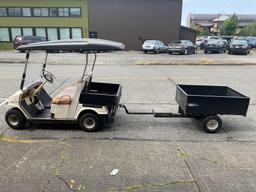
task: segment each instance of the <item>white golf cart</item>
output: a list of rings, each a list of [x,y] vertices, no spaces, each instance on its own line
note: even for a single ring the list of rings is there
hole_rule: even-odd
[[[18,47],[18,50],[26,52],[26,61],[20,87],[20,90],[8,98],[7,104],[12,108],[6,112],[5,119],[7,123],[11,128],[18,129],[22,129],[26,127],[27,123],[78,123],[79,127],[84,130],[90,132],[95,131],[100,127],[101,123],[112,123],[114,119],[119,103],[121,95],[121,85],[117,84],[112,84],[92,82],[93,72],[96,61],[96,53],[102,51],[115,51],[124,49],[124,45],[121,43],[105,40],[97,39],[81,39],[77,40],[64,40],[43,42],[30,44]],[[72,86],[64,88],[59,94],[52,98],[46,91],[43,86],[47,83],[53,83],[56,79],[54,75],[46,70],[46,65],[48,56],[48,52],[55,51],[53,52],[60,51],[81,51],[86,53],[86,63],[81,78]],[[41,73],[41,80],[26,87],[24,85],[26,77],[26,74],[30,53],[35,50],[39,50],[46,51],[46,56]],[[90,53],[94,53],[94,61],[91,69],[89,73],[86,72],[88,66]]]

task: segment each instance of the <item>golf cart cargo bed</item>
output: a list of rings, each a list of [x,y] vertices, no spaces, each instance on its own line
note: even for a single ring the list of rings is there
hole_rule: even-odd
[[[209,115],[218,115],[216,114],[225,115],[242,115],[246,117],[250,99],[238,92],[228,87],[224,86],[208,86],[186,85],[177,85],[176,100],[182,110],[185,114],[189,116],[193,116],[197,117]]]
[[[117,84],[100,83],[96,82],[91,82],[88,88],[85,89],[81,94],[80,99],[80,103],[87,104],[87,105],[106,106],[118,106],[121,96],[122,89],[121,85]]]

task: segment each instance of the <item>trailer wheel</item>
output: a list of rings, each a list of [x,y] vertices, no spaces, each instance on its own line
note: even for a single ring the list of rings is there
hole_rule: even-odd
[[[87,132],[94,132],[98,130],[100,123],[99,117],[96,114],[92,113],[86,113],[80,116],[78,122],[79,120],[79,125],[81,129]]]
[[[208,133],[215,133],[219,131],[219,130],[222,126],[222,121],[220,117],[216,116],[209,116],[205,118],[204,118],[202,122],[202,123],[204,130]]]
[[[25,116],[24,116],[20,110],[14,108],[9,110],[8,110],[5,115],[5,120],[6,122],[11,128],[21,130],[19,129],[24,129],[27,121],[26,120]]]

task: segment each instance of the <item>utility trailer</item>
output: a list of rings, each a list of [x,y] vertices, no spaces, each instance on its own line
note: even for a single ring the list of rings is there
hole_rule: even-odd
[[[246,116],[247,114],[250,99],[242,94],[228,87],[222,86],[214,86],[192,85],[177,85],[176,96],[176,101],[178,104],[178,113],[157,113],[153,110],[148,113],[134,112],[130,112],[125,105],[120,105],[120,107],[124,108],[127,114],[140,115],[152,115],[156,118],[194,118],[200,120],[205,131],[209,133],[217,133],[222,126],[222,121],[219,115],[239,115]]]

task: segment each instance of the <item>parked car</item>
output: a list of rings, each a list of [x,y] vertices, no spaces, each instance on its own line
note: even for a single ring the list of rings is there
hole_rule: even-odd
[[[230,45],[229,48],[228,54],[233,54],[235,53],[240,54],[244,54],[246,55],[250,53],[250,47],[247,41],[245,40],[233,40]]]
[[[194,45],[191,41],[187,40],[176,40],[178,41],[174,41],[168,45],[168,53],[170,54],[174,53],[178,53],[186,55],[191,54],[195,54],[197,53],[197,49],[196,45]]]
[[[144,53],[152,52],[157,53],[166,53],[167,51],[167,46],[164,45],[164,43],[158,40],[148,40],[144,41],[144,42],[142,46],[142,50],[144,51]]]
[[[219,53],[226,52],[227,48],[222,40],[213,39],[209,39],[211,40],[208,40],[207,44],[205,45],[204,52],[206,55],[208,52],[212,52],[210,53],[214,52]]]
[[[206,39],[203,38],[200,38],[196,39],[196,45],[197,47],[201,47],[202,42]]]
[[[251,48],[256,48],[256,40],[251,40]]]
[[[28,44],[32,43],[43,42],[41,41],[46,41],[46,38],[39,36],[26,36],[18,35],[20,36],[16,36],[14,39],[13,43],[14,49],[17,49],[19,46]]]
[[[223,39],[219,36],[208,36],[201,42],[200,47],[200,49],[204,50],[202,49],[204,49],[206,44],[207,44],[209,40],[221,40]]]

